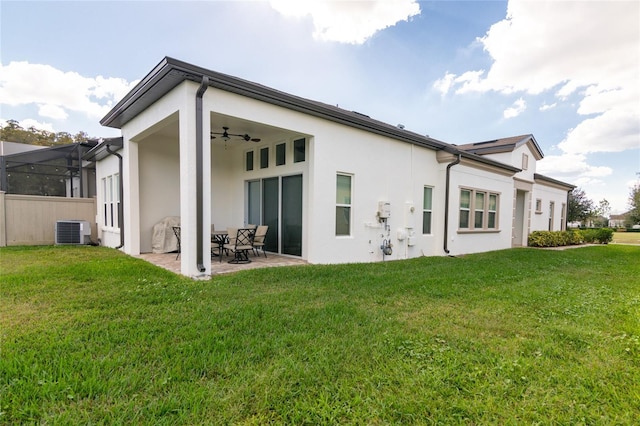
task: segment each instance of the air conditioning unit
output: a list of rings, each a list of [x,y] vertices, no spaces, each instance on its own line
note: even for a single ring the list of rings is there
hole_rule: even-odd
[[[76,220],[60,220],[56,222],[55,237],[55,245],[72,244],[90,244],[91,242],[90,235],[91,237],[91,226],[88,221]]]

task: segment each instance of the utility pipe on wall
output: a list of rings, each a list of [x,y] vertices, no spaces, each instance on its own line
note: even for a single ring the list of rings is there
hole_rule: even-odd
[[[444,226],[444,240],[443,247],[446,254],[450,254],[450,250],[448,248],[448,237],[449,215],[449,209],[450,187],[450,169],[454,166],[460,163],[461,159],[461,154],[458,153],[456,160],[448,164],[446,170],[445,196]]]
[[[209,81],[208,76],[204,76],[196,94],[196,220],[197,268],[200,273],[205,271],[203,256],[203,231],[204,227],[203,222],[203,166],[203,117],[203,96],[208,87]]]

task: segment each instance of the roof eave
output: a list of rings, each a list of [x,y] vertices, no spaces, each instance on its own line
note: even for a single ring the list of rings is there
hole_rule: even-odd
[[[558,180],[536,173],[534,175],[534,181],[542,181],[557,187],[561,187],[563,189],[567,189],[565,190],[570,191],[576,188],[576,186],[562,181]]]
[[[451,149],[451,145],[441,141],[404,130],[399,128],[370,118],[363,115],[318,102],[296,96],[245,80],[186,63],[166,56],[160,63],[137,84],[100,122],[104,126],[120,128],[136,115],[127,118],[125,112],[135,104],[143,101],[150,104],[162,97],[168,90],[187,80],[199,82],[205,74],[209,80],[209,86],[255,99],[286,108],[382,135],[436,150]],[[174,85],[171,81],[163,88],[157,89],[157,93],[152,93],[160,82],[171,73],[178,73],[177,78]]]

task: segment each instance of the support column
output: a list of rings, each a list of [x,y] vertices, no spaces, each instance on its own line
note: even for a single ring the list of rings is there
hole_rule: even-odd
[[[139,179],[139,159],[138,144],[130,140],[128,135],[123,132],[123,176],[119,176],[123,183],[123,192],[122,196],[124,221],[126,225],[124,228],[125,235],[124,240],[124,252],[131,255],[140,255],[140,202]]]

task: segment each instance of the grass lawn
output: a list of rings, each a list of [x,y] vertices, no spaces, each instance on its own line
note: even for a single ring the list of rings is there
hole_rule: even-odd
[[[613,238],[612,242],[616,243],[625,244],[640,244],[640,232],[614,232]]]
[[[565,250],[517,249],[453,258],[424,258],[373,264],[268,268],[220,276],[207,281],[192,281],[110,249],[98,247],[25,247],[0,249],[0,424],[137,424],[170,425],[225,424],[640,424],[640,247],[614,244]]]

